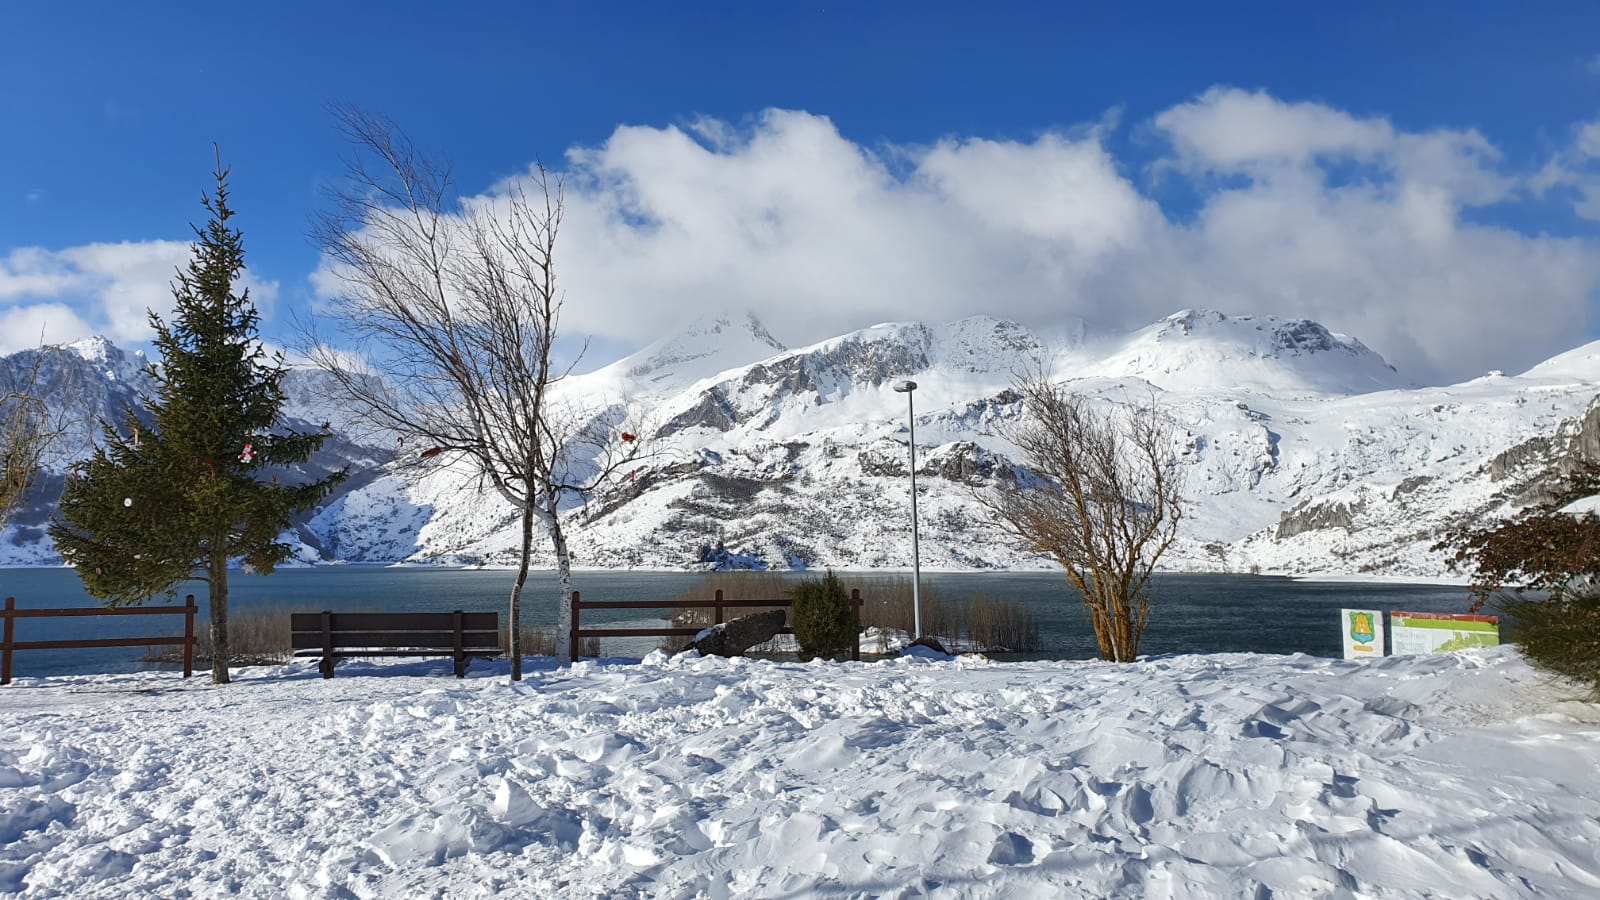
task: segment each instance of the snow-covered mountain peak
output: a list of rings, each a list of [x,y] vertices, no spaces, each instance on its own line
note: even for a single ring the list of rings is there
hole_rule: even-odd
[[[663,394],[683,389],[697,381],[737,367],[756,362],[786,350],[785,346],[770,334],[752,312],[701,315],[679,332],[661,338],[635,353],[598,371],[599,380],[625,379],[630,387],[630,393]]]
[[[1410,386],[1382,357],[1354,338],[1336,334],[1315,321],[1251,315],[1230,316],[1215,310],[1182,310],[1128,336],[1103,357],[1088,364],[1082,374],[1112,377],[1140,377],[1168,390],[1208,390],[1223,386],[1283,396],[1350,395]]]
[[[1521,377],[1528,378],[1543,378],[1569,380],[1584,382],[1600,382],[1600,341],[1595,341],[1553,357],[1527,370]]]
[[[122,353],[110,340],[102,336],[96,335],[68,343],[64,345],[65,349],[71,350],[87,362],[96,363],[104,363],[112,353]]]
[[[835,337],[792,351],[792,355],[818,361],[851,362],[853,374],[865,376],[866,382],[874,384],[916,374],[930,368],[948,368],[956,372],[981,373],[1013,370],[1018,359],[1038,356],[1047,350],[1045,343],[1023,325],[983,314],[934,325],[914,321],[882,323]]]
[[[1018,359],[1041,357],[1046,351],[1046,343],[1028,329],[1017,322],[981,315],[949,322],[934,330],[935,363],[956,370],[976,373],[1009,372],[1015,368]]]
[[[98,371],[102,372],[107,379],[125,382],[136,381],[144,374],[147,364],[144,353],[140,351],[128,352],[118,347],[108,338],[96,335],[63,345],[63,349],[70,352]]]

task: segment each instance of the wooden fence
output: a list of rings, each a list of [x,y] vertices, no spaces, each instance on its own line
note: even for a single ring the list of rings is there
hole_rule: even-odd
[[[580,639],[588,637],[693,637],[705,628],[676,626],[647,628],[581,628],[581,611],[586,610],[602,610],[714,609],[714,625],[726,622],[725,613],[728,608],[787,609],[793,606],[793,599],[728,601],[724,599],[723,591],[718,589],[713,600],[636,601],[582,601],[579,591],[573,591],[570,639],[575,661],[579,657]],[[858,622],[863,601],[859,589],[851,589],[850,602],[857,612]],[[851,656],[853,660],[860,660],[860,634],[858,630]],[[779,634],[794,634],[792,626],[786,624]]]
[[[79,608],[16,609],[15,597],[6,597],[3,610],[3,628],[0,632],[0,685],[10,684],[12,678],[14,650],[83,649],[113,647],[138,647],[181,644],[184,648],[184,678],[192,676],[195,641],[195,616],[197,608],[193,594],[186,596],[184,606],[131,607],[113,608],[91,607]],[[181,614],[185,617],[185,631],[182,637],[171,636],[24,641],[15,641],[15,623],[17,619],[102,616],[168,615]]]

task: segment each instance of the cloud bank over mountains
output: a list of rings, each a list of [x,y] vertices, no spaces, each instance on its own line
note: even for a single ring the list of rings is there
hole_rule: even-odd
[[[153,339],[147,312],[152,309],[170,321],[173,304],[171,289],[177,270],[188,265],[190,244],[169,239],[90,244],[54,251],[31,247],[15,249],[0,257],[0,353],[8,353],[46,343],[64,343],[97,334],[128,345]],[[263,316],[270,315],[278,290],[278,283],[246,273],[242,280]]]
[[[1600,241],[1558,233],[1585,232],[1600,192],[1600,123],[1577,123],[1553,157],[1524,172],[1510,166],[1489,138],[1473,130],[1406,131],[1386,119],[1220,86],[1138,123],[1118,124],[1115,116],[1018,140],[951,136],[924,145],[866,144],[842,135],[825,115],[770,109],[739,125],[708,118],[673,127],[621,126],[602,145],[571,148],[565,161],[568,209],[560,255],[568,331],[639,345],[706,309],[750,308],[791,347],[885,320],[942,321],[982,312],[1044,328],[1069,316],[1123,330],[1187,306],[1311,318],[1362,339],[1417,382],[1440,382],[1528,366],[1589,337],[1600,283]],[[17,347],[31,342],[12,323],[51,322],[49,340],[65,340],[96,329],[123,341],[140,339],[143,305],[169,306],[166,284],[183,248],[171,241],[0,254],[0,334]],[[1510,225],[1500,211],[1532,203],[1548,212],[1538,230]],[[275,294],[275,283],[263,282],[257,296]]]

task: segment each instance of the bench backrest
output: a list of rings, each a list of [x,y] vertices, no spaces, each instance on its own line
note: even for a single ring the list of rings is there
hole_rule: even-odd
[[[452,650],[457,647],[457,628],[460,628],[460,647],[466,650],[494,650],[500,647],[501,639],[496,612],[345,613],[291,613],[291,639],[294,650],[395,647]]]

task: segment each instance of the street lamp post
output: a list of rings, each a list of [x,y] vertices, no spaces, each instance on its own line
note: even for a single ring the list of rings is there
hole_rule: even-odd
[[[908,399],[908,409],[911,499],[913,558],[913,577],[914,639],[922,637],[920,601],[920,563],[917,504],[914,401],[913,393],[917,387],[916,381],[902,380],[893,385],[894,391],[905,393]]]

